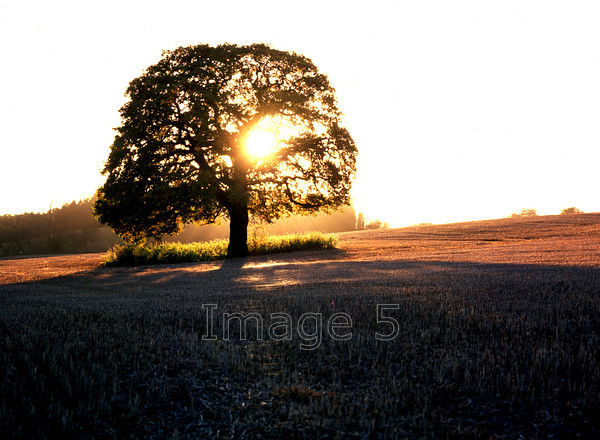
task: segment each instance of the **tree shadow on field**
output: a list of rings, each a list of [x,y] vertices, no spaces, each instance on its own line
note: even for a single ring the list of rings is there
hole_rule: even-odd
[[[353,290],[383,289],[390,292],[410,286],[417,287],[452,285],[456,288],[471,289],[487,285],[509,286],[558,283],[572,289],[588,286],[593,289],[600,290],[600,269],[592,267],[531,264],[466,262],[431,260],[392,259],[384,261],[368,260],[348,260],[343,250],[333,253],[320,251],[291,254],[283,254],[200,263],[194,263],[114,268],[102,267],[41,280],[0,285],[0,294],[35,292],[42,294],[49,292],[68,292],[72,295],[87,295],[91,293],[109,295],[126,292],[136,292],[140,294],[161,292],[171,295],[184,294],[188,295],[215,294],[239,291],[263,293],[276,290],[301,292],[305,288],[310,290],[326,288],[337,290],[342,285],[346,286],[349,294]]]
[[[250,259],[248,258],[234,258],[232,259],[227,259],[222,261],[220,266],[217,270],[218,274],[224,276],[228,280],[234,280],[239,278],[243,273],[243,267],[247,264]]]
[[[231,270],[236,271],[241,269],[249,260],[249,258],[232,258],[234,259],[229,259],[223,260],[221,266],[219,270]]]
[[[194,395],[214,406],[207,423],[221,423],[219,417],[233,407],[240,415],[263,407],[265,412],[250,413],[255,421],[263,414],[275,414],[291,400],[303,411],[310,411],[317,396],[358,397],[349,402],[369,417],[379,411],[389,424],[403,424],[405,412],[430,407],[448,420],[475,426],[492,426],[508,438],[525,424],[532,429],[547,423],[549,415],[557,413],[564,430],[596,429],[587,415],[579,420],[558,413],[568,404],[596,414],[597,357],[600,267],[468,262],[405,259],[357,260],[342,251],[332,254],[320,252],[274,255],[214,262],[122,268],[101,267],[56,278],[0,285],[0,328],[5,325],[6,341],[31,340],[28,351],[15,349],[11,359],[34,359],[41,366],[49,359],[65,360],[64,353],[79,353],[80,362],[96,362],[74,364],[72,377],[86,376],[89,364],[114,374],[113,363],[137,365],[131,374],[126,370],[117,374],[115,380],[143,397],[157,376],[173,391],[149,405],[144,417],[163,420],[174,402],[182,409]],[[261,315],[269,325],[272,313],[288,313],[296,325],[305,314],[322,314],[325,324],[335,311],[345,313],[352,318],[352,341],[335,343],[325,335],[318,351],[300,351],[300,341],[252,341],[223,337],[224,313]],[[375,331],[388,331],[379,320],[378,304],[397,305],[384,312],[398,321],[402,332],[394,344],[374,339]],[[533,396],[528,387],[544,390],[547,383],[565,384],[574,379],[581,388],[561,389],[561,395],[544,400]],[[208,310],[216,316],[214,331],[218,338],[214,343],[198,339],[205,334]],[[12,377],[22,377],[36,370],[22,362]],[[387,410],[390,401],[396,401],[408,395],[405,407]],[[41,400],[54,401],[56,394],[49,385]],[[40,388],[36,377],[27,392],[36,396]],[[51,354],[42,359],[38,354],[40,347],[48,347]],[[294,388],[298,376],[306,387]],[[524,384],[512,380],[517,375]]]

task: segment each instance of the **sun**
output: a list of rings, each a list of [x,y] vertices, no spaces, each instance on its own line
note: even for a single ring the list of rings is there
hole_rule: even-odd
[[[247,154],[252,158],[257,159],[263,159],[273,154],[277,150],[279,143],[277,135],[271,130],[264,128],[258,128],[251,131],[247,137],[245,146]]]

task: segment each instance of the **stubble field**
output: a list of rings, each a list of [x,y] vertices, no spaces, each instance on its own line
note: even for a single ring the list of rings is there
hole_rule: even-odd
[[[600,436],[600,214],[511,219],[340,234],[338,250],[284,254],[233,261],[129,268],[101,268],[101,254],[0,259],[0,438],[474,438],[592,438]],[[292,339],[277,340],[283,327],[274,328],[276,314],[288,314]],[[236,320],[226,323],[224,312],[249,317],[245,339]],[[333,314],[351,319],[351,326],[327,328]]]

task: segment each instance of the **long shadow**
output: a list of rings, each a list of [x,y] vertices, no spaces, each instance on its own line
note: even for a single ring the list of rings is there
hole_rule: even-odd
[[[257,258],[225,260],[206,263],[190,263],[177,265],[149,266],[126,268],[111,268],[103,267],[42,280],[0,285],[0,294],[31,292],[42,294],[46,291],[67,292],[77,295],[101,291],[111,295],[118,294],[120,290],[141,292],[146,290],[167,292],[174,295],[183,292],[189,294],[208,292],[213,293],[224,293],[242,289],[248,292],[261,292],[277,289],[301,291],[304,286],[351,284],[355,286],[386,286],[390,288],[412,285],[442,285],[451,280],[455,285],[479,283],[519,282],[524,283],[562,283],[566,285],[586,285],[600,293],[600,268],[581,266],[563,266],[532,264],[462,262],[436,260],[422,261],[402,259],[382,261],[361,261],[344,259],[344,251],[338,251],[325,260],[322,252],[315,253],[307,252],[303,255],[279,254]]]
[[[138,265],[140,266],[98,266],[92,269],[87,269],[71,273],[39,278],[33,280],[14,282],[0,283],[0,288],[4,287],[42,283],[46,284],[56,280],[64,281],[91,277],[105,280],[123,277],[129,275],[136,277],[143,277],[144,281],[152,283],[159,282],[166,274],[170,278],[179,273],[184,274],[194,273],[194,278],[200,279],[209,272],[214,272],[231,280],[235,280],[243,273],[243,269],[248,268],[254,269],[272,264],[290,265],[311,263],[315,261],[329,261],[333,259],[343,259],[348,255],[345,251],[337,249],[322,251],[304,251],[289,253],[280,253],[249,257],[198,262]],[[36,259],[40,256],[27,256],[19,259]],[[43,258],[54,257],[60,258],[64,255],[50,255]]]

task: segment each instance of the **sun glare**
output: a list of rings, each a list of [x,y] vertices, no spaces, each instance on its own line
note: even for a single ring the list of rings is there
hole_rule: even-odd
[[[271,130],[260,128],[252,131],[248,136],[246,143],[246,151],[251,158],[261,159],[271,155],[278,148],[278,139],[275,133]]]

